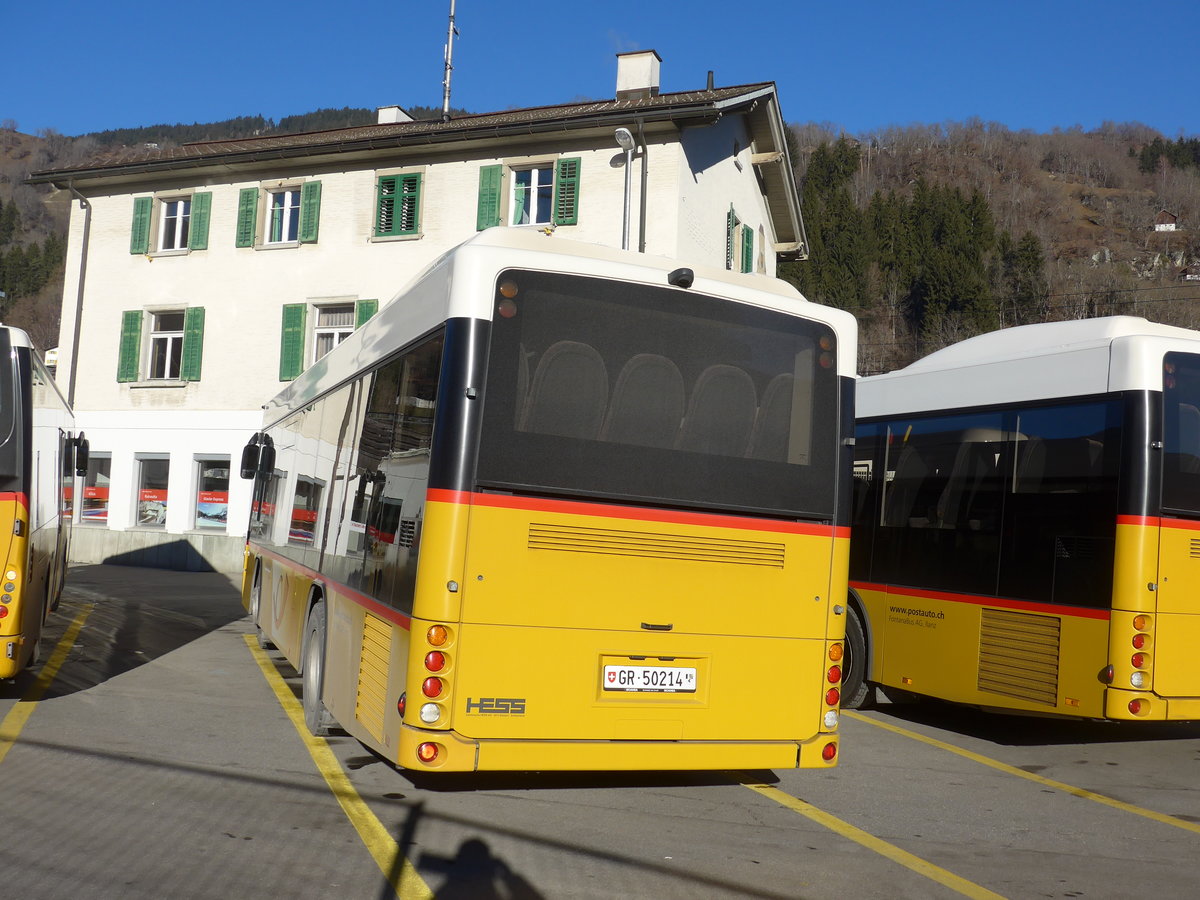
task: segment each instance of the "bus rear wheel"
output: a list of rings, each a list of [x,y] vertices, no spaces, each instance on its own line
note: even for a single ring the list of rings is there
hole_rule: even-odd
[[[855,607],[847,603],[846,638],[844,644],[842,693],[842,707],[849,709],[865,709],[874,705],[875,697],[874,686],[866,681],[866,665],[867,659],[865,630],[860,617]]]
[[[302,701],[305,723],[311,733],[315,736],[324,736],[329,734],[334,724],[334,720],[326,708],[322,698],[326,643],[326,611],[323,603],[318,602],[309,613],[304,649],[302,683]]]

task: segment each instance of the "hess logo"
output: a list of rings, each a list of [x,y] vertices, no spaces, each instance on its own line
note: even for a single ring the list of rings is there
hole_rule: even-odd
[[[504,698],[482,697],[477,700],[467,697],[465,713],[469,714],[490,715],[512,715],[521,716],[525,715],[526,698]]]

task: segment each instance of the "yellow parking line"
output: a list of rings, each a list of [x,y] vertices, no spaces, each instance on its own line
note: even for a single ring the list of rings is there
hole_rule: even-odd
[[[15,743],[24,726],[65,661],[83,624],[94,608],[94,604],[87,604],[77,615],[55,647],[50,657],[26,692],[0,723],[0,763],[4,760],[9,750]]]
[[[256,646],[254,635],[244,635],[246,643],[281,705],[293,724],[327,784],[397,895],[405,900],[433,900],[433,893],[412,864],[403,854],[396,841],[371,810],[352,785],[325,739],[312,736],[304,723],[303,706],[284,681],[267,655]]]
[[[889,723],[873,719],[851,710],[844,710],[842,714],[875,726],[956,754],[981,764],[1081,798],[1090,800],[1162,823],[1200,834],[1200,824],[1191,823],[1166,814],[1143,808],[1091,791],[1041,776],[985,756]]]
[[[741,781],[743,785],[835,832],[921,875],[947,887],[965,896],[979,900],[1004,900],[1003,896],[954,874],[881,839],[775,787],[759,783]]]

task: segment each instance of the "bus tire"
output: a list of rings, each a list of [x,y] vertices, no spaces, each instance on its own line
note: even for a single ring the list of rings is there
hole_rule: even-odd
[[[875,687],[866,680],[867,650],[865,632],[861,619],[854,605],[847,603],[847,613],[845,650],[843,662],[842,707],[848,709],[863,709],[873,707],[875,699]]]
[[[302,681],[302,701],[305,723],[311,733],[315,736],[324,736],[329,734],[334,722],[322,699],[324,668],[326,652],[326,612],[324,603],[318,602],[309,613],[304,646]]]
[[[261,649],[273,649],[273,643],[267,639],[260,623],[261,601],[261,567],[256,569],[252,584],[249,614],[255,628],[257,645]]]

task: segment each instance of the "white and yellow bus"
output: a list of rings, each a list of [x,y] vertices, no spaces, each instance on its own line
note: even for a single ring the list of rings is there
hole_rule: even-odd
[[[59,600],[66,575],[75,476],[87,470],[87,445],[82,435],[75,435],[73,415],[24,330],[0,324],[0,536],[0,561],[4,565],[0,587],[0,679],[11,679],[36,660],[43,624]]]
[[[243,460],[243,476],[256,478],[244,577],[244,602],[260,632],[301,673],[306,719],[316,734],[335,724],[402,767],[425,771],[697,769],[834,765],[836,761],[845,593],[855,324],[849,314],[808,303],[783,281],[686,267],[662,258],[580,244],[520,229],[490,229],[445,255],[271,402]]]
[[[972,338],[889,374],[860,379],[858,387],[850,609],[847,627],[846,703],[862,703],[875,685],[992,709],[1116,720],[1155,721],[1200,719],[1200,376],[1200,333],[1125,316],[1023,326]]]

